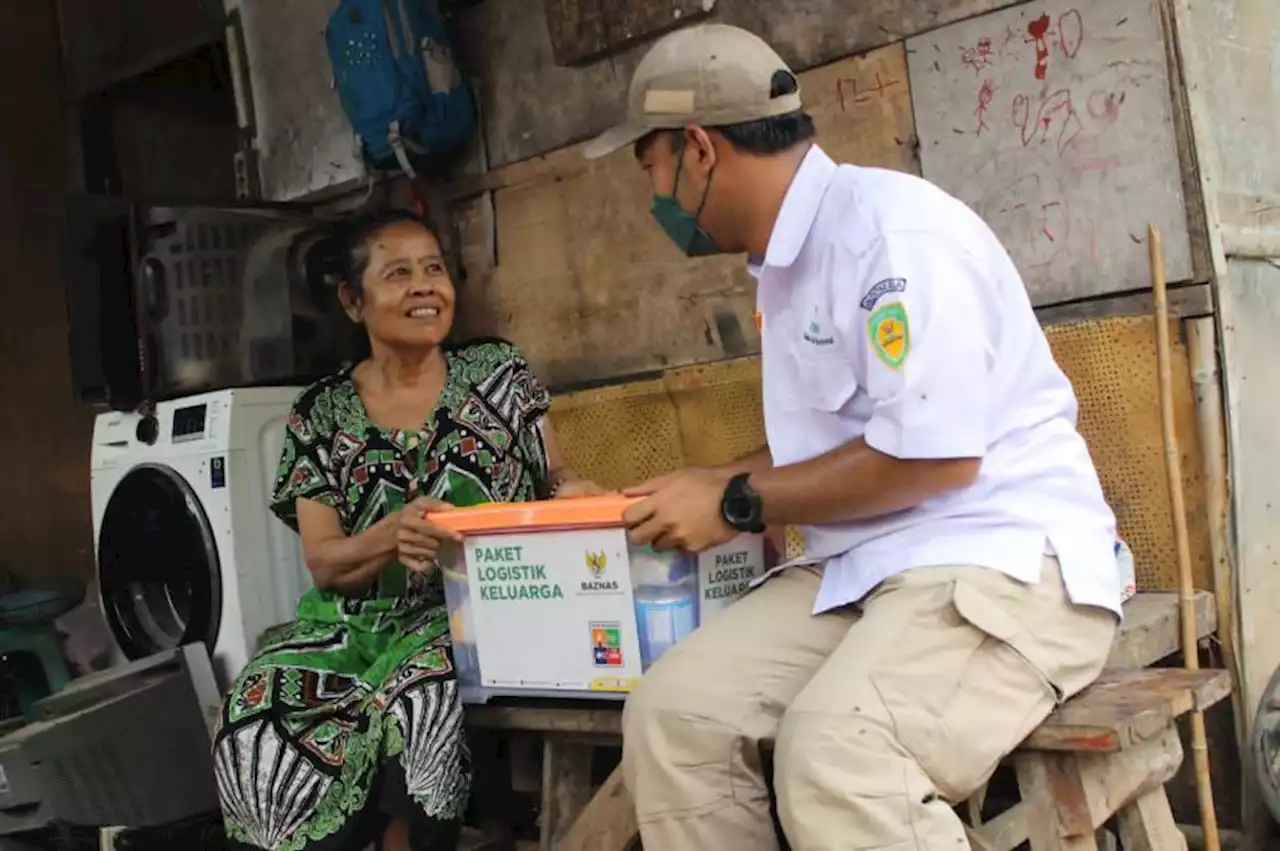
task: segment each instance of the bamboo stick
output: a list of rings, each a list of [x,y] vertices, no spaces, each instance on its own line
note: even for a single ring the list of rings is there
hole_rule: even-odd
[[[1156,327],[1160,406],[1165,460],[1178,556],[1182,647],[1185,667],[1193,670],[1199,668],[1192,569],[1179,453],[1174,420],[1171,357],[1167,295],[1161,234],[1152,223],[1148,229],[1148,245]],[[1209,766],[1206,732],[1203,713],[1197,709],[1191,716],[1192,750],[1196,787],[1206,851],[1221,851]]]

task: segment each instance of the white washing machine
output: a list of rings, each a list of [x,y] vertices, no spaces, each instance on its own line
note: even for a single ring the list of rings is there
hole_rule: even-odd
[[[298,387],[234,388],[159,403],[153,418],[125,412],[104,413],[95,420],[91,462],[91,492],[100,602],[118,652],[117,661],[135,660],[192,642],[206,643],[221,687],[226,687],[245,665],[259,636],[267,628],[292,620],[299,595],[311,585],[298,536],[271,513],[268,507],[284,437],[287,416]]]

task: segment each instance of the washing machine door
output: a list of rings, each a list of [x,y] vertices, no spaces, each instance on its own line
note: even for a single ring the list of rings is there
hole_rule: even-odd
[[[195,492],[181,475],[167,466],[147,464],[134,467],[118,482],[105,507],[98,542],[99,582],[104,614],[118,644],[129,659],[140,659],[164,650],[202,641],[213,654],[221,612],[221,576],[217,547],[208,518]]]

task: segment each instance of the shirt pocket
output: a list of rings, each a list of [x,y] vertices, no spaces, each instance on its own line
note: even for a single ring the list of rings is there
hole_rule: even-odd
[[[857,379],[855,362],[843,352],[798,353],[793,356],[795,381],[794,396],[798,407],[833,414],[845,412],[850,406],[860,385]]]

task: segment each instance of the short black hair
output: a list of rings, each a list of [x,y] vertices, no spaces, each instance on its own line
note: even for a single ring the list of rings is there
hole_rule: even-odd
[[[345,283],[353,297],[363,297],[362,279],[370,259],[372,244],[379,234],[387,228],[400,224],[410,223],[419,225],[435,236],[435,231],[420,217],[410,211],[396,208],[385,208],[364,213],[334,225],[328,234],[311,250],[310,262],[317,264],[319,273],[326,279],[335,283]]]
[[[816,133],[812,118],[802,109],[789,113],[745,122],[709,127],[718,132],[739,152],[760,156],[777,154],[813,139]],[[799,90],[799,83],[791,72],[781,69],[775,72],[771,80],[770,97],[775,98],[793,94]],[[654,131],[636,142],[635,154],[638,159],[657,135],[665,135],[673,151],[678,150],[684,131],[677,129]]]
[[[770,155],[780,153],[812,139],[815,135],[813,119],[802,110],[787,114],[714,128],[738,151],[756,155]]]

